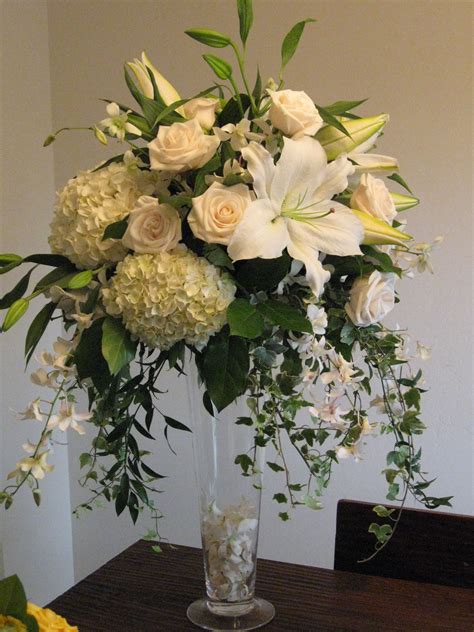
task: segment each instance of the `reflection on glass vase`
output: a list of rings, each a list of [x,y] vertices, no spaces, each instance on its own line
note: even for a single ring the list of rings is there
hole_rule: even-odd
[[[263,626],[273,618],[275,611],[269,602],[255,597],[257,551],[264,456],[264,449],[255,446],[253,428],[243,424],[236,424],[237,418],[250,416],[245,397],[240,398],[220,413],[212,415],[203,407],[203,390],[199,387],[196,368],[192,365],[187,367],[187,385],[192,417],[194,458],[199,497],[206,589],[207,597],[192,603],[188,609],[188,618],[197,625],[207,630],[251,630]],[[240,455],[244,455],[242,465],[234,460]],[[243,468],[247,469],[248,475],[243,476]]]

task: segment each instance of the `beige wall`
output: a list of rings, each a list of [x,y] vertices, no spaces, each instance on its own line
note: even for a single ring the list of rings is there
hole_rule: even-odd
[[[426,396],[424,420],[430,427],[423,441],[425,462],[431,474],[439,476],[436,492],[442,495],[455,493],[454,509],[462,514],[473,512],[472,355],[472,242],[471,145],[471,36],[472,6],[471,2],[334,0],[329,1],[255,0],[255,26],[249,44],[249,66],[254,65],[258,58],[263,76],[277,75],[280,41],[293,22],[311,16],[318,19],[317,24],[309,26],[300,49],[287,71],[287,87],[306,90],[320,105],[337,100],[371,97],[360,111],[367,114],[387,111],[393,117],[379,149],[400,159],[402,173],[422,200],[422,206],[408,213],[410,231],[425,241],[444,233],[446,242],[435,258],[436,275],[404,282],[394,321],[409,327],[416,337],[433,346],[433,359],[424,367],[430,390]],[[206,50],[181,32],[192,25],[213,27],[237,37],[234,3],[229,0],[48,0],[53,126],[87,125],[104,117],[104,110],[98,96],[131,101],[122,80],[121,63],[138,55],[143,48],[183,95],[192,95],[214,80],[199,56]],[[378,473],[384,466],[385,441],[368,444],[367,458],[358,464],[344,463],[336,470],[324,512],[296,511],[290,523],[280,524],[270,499],[277,484],[268,476],[261,546],[261,556],[331,567],[336,503],[342,497],[383,500],[384,484]],[[158,499],[167,515],[162,530],[172,541],[199,544],[193,491],[188,436],[178,442],[180,461],[163,450],[157,457],[171,478],[166,480],[167,493]],[[77,579],[144,532],[131,529],[126,520],[116,520],[108,510],[73,524]],[[119,146],[104,149],[89,136],[77,132],[60,138],[54,146],[55,179],[57,188],[80,169],[89,167]],[[182,404],[182,387],[171,379],[165,405],[171,410]],[[32,130],[39,142],[49,130],[45,121]],[[71,476],[72,504],[81,498]],[[81,448],[74,439],[69,454],[75,459]],[[41,222],[47,224],[49,210],[41,207]],[[18,145],[13,151],[22,158]]]
[[[47,7],[45,1],[6,0],[0,3],[1,47],[1,142],[0,252],[13,252],[24,255],[47,251],[47,233],[54,196],[53,153],[42,148],[42,142],[52,125]],[[36,508],[29,490],[25,489],[8,512],[0,510],[0,564],[6,575],[17,573],[23,581],[29,598],[40,603],[47,602],[73,583],[73,562],[67,449],[57,447],[54,454],[55,471],[44,481],[42,506]],[[25,316],[24,321],[0,339],[0,472],[2,489],[7,474],[15,468],[15,462],[25,455],[20,445],[28,439],[38,438],[39,430],[37,423],[15,421],[15,411],[24,410],[30,401],[39,396],[48,397],[30,383],[23,358],[24,339],[31,317]],[[0,295],[7,291],[26,270],[0,278]],[[48,347],[55,338],[53,329],[43,342]],[[41,302],[31,307],[32,315],[39,311]]]

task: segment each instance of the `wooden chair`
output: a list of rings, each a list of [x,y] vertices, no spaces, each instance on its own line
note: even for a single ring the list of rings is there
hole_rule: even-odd
[[[335,549],[334,569],[372,575],[469,588],[474,588],[474,517],[416,509],[404,509],[397,530],[388,544],[370,561],[361,564],[359,560],[369,557],[374,550],[375,536],[367,531],[370,523],[375,522],[381,524],[387,520],[379,517],[372,511],[374,504],[348,500],[340,500],[338,504]]]

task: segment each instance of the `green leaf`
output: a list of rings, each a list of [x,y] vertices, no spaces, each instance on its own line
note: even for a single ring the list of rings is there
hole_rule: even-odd
[[[270,300],[264,303],[259,303],[257,306],[258,311],[268,320],[273,324],[279,326],[288,331],[292,331],[304,333],[312,333],[312,329],[311,324],[303,314],[294,307],[288,304],[273,300]]]
[[[53,269],[39,280],[34,289],[36,291],[46,289],[53,286],[57,286],[63,288],[67,287],[69,282],[77,273],[75,267],[70,264],[67,266],[63,266]]]
[[[223,48],[230,45],[231,41],[230,37],[226,35],[216,31],[208,29],[202,28],[193,28],[185,31],[185,35],[186,34],[197,41],[208,46],[216,48]]]
[[[230,334],[251,339],[258,337],[262,334],[264,327],[264,319],[257,311],[256,307],[244,299],[235,299],[230,305],[227,310],[227,319],[230,329]]]
[[[251,426],[253,425],[253,420],[249,417],[238,417],[235,423],[238,425],[242,425]]]
[[[253,21],[253,13],[252,0],[237,0],[237,7],[239,19],[239,23],[240,37],[242,42],[245,46]]]
[[[121,478],[119,489],[116,499],[115,503],[115,507],[117,516],[121,514],[127,505],[129,497],[130,489],[129,480],[128,475],[124,473]]]
[[[181,422],[178,421],[168,416],[164,415],[163,414],[166,424],[169,426],[175,429],[188,432],[192,432],[190,428]]]
[[[103,322],[102,354],[108,364],[109,370],[112,375],[116,375],[123,367],[131,362],[135,356],[137,345],[137,341],[132,341],[130,334],[125,328],[119,320],[107,316]]]
[[[249,369],[249,357],[247,345],[243,339],[234,336],[229,337],[225,329],[211,338],[203,354],[204,358],[202,363],[201,372],[209,395],[217,410],[221,411],[245,391]]]
[[[406,182],[402,177],[402,176],[397,173],[394,173],[389,176],[387,176],[387,179],[397,182],[399,184],[406,190],[411,194],[413,195],[412,191]]]
[[[297,48],[305,27],[306,23],[314,22],[317,21],[311,18],[308,18],[295,24],[285,37],[282,44],[281,53],[281,72],[284,69],[293,56]]]
[[[93,272],[90,270],[84,270],[72,276],[72,278],[67,282],[67,287],[74,290],[81,289],[88,286],[91,281],[92,281],[93,277]]]
[[[15,286],[12,290],[5,294],[0,300],[0,309],[6,309],[10,307],[15,301],[24,296],[28,288],[30,277],[32,273],[34,268],[32,268],[25,274]]]
[[[78,372],[78,376],[81,381],[87,378],[91,378],[98,391],[103,392],[110,382],[111,378],[107,363],[102,354],[102,340],[103,334],[102,329],[103,319],[98,319],[87,329],[83,331],[78,345],[74,353],[74,362]]]
[[[342,343],[348,345],[352,345],[356,338],[356,330],[352,324],[352,323],[347,322],[341,330],[340,339]]]
[[[142,104],[144,96],[138,89],[133,80],[129,72],[126,63],[124,66],[124,75],[126,83],[132,95],[139,105],[142,107]]]
[[[229,79],[233,73],[231,65],[223,59],[211,54],[206,54],[202,57],[220,79],[225,80]]]
[[[376,523],[371,523],[369,527],[368,532],[374,534],[379,542],[383,543],[387,542],[390,538],[392,534],[393,530],[391,525],[387,524],[379,525]]]
[[[290,518],[288,513],[286,512],[280,512],[278,515],[281,520],[285,522],[288,521],[289,521]]]
[[[5,332],[18,322],[21,318],[26,312],[29,306],[29,301],[25,299],[17,299],[10,307],[7,313],[3,322],[2,329]]]
[[[281,504],[289,502],[285,494],[281,493],[277,493],[273,495],[273,500],[277,501],[276,502]]]
[[[357,107],[367,101],[367,99],[361,99],[363,100],[351,101],[338,101],[330,105],[323,108],[326,112],[336,116],[345,114],[349,111]]]
[[[334,127],[343,133],[350,138],[352,138],[350,134],[343,124],[332,114],[322,107],[317,105],[317,108],[321,117],[326,124]]]
[[[393,262],[390,256],[386,253],[382,252],[371,246],[361,246],[361,249],[364,254],[369,257],[376,260],[378,264],[378,266],[382,272],[392,272],[396,274],[401,278],[402,271],[400,267],[394,266]]]
[[[257,68],[257,72],[256,79],[254,87],[252,91],[252,95],[254,98],[254,100],[258,102],[260,100],[262,92],[262,82],[260,73],[259,68]]]
[[[236,270],[236,278],[239,284],[249,291],[253,292],[261,290],[269,290],[275,288],[288,273],[291,263],[290,256],[286,253],[280,257],[273,259],[263,259],[259,258],[243,261],[235,264]]]
[[[271,469],[276,472],[280,472],[284,471],[284,468],[278,464],[273,462],[268,462],[267,460],[267,464],[270,468]]]
[[[88,453],[82,453],[79,458],[80,466],[81,469],[91,464],[93,460],[91,455]]]
[[[167,477],[158,473],[144,463],[142,461],[140,464],[143,471],[151,477],[156,479],[160,479],[165,478]]]
[[[21,619],[26,613],[27,604],[26,597],[23,587],[17,575],[12,575],[0,581],[0,613]]]
[[[388,509],[382,505],[375,505],[372,510],[376,513],[377,516],[382,517],[388,517],[396,510],[394,509]]]
[[[28,363],[49,323],[54,312],[57,306],[55,302],[49,302],[40,310],[31,323],[26,336],[25,343],[25,351],[26,363]]]
[[[234,462],[236,465],[240,465],[244,474],[248,474],[250,469],[253,469],[253,459],[251,458],[246,454],[241,454],[236,456]]]
[[[219,126],[223,126],[230,123],[235,124],[239,122],[242,117],[240,112],[240,108],[237,100],[235,96],[229,99],[221,112],[218,117]],[[244,113],[248,108],[250,104],[250,99],[247,94],[241,93],[240,98],[242,106]]]
[[[217,244],[209,244],[205,243],[203,250],[203,254],[206,259],[214,265],[218,267],[225,268],[229,270],[233,270],[234,268],[232,261],[223,247]]]
[[[70,261],[65,257],[61,255],[47,254],[34,254],[26,257],[22,262],[29,263],[34,263],[48,266],[53,267],[68,266],[72,265]]]
[[[303,501],[305,505],[309,508],[313,510],[319,510],[323,508],[321,501],[320,501],[314,496],[309,494],[305,494],[303,498]]]
[[[108,225],[105,230],[103,235],[102,240],[103,241],[107,239],[121,239],[125,233],[128,226],[128,222],[126,218]]]

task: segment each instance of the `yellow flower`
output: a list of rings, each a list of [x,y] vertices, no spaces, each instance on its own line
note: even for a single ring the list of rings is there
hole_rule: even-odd
[[[0,632],[27,632],[27,628],[22,622],[15,618],[10,616],[0,615]]]
[[[46,608],[41,608],[35,604],[28,602],[27,612],[35,618],[39,627],[39,632],[79,632],[78,627],[69,625],[65,619],[51,610]]]

